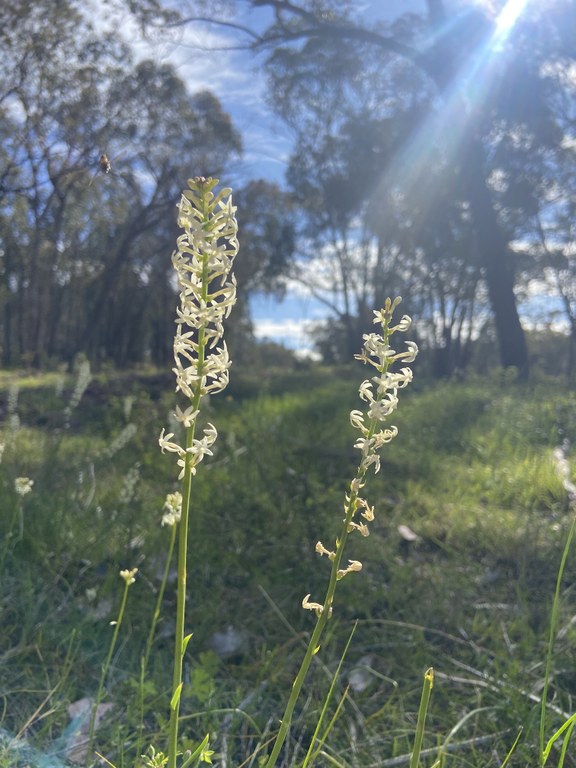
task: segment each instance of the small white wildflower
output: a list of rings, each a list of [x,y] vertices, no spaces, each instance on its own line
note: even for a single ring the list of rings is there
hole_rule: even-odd
[[[85,360],[79,364],[75,386],[70,399],[68,407],[70,411],[76,408],[79,404],[91,380],[91,373],[89,361]]]
[[[398,360],[413,361],[419,349],[414,342],[406,342],[407,351],[398,353],[388,343],[392,333],[407,331],[411,324],[411,319],[405,314],[397,325],[392,325],[393,314],[401,299],[386,300],[384,308],[375,312],[375,323],[381,324],[382,334],[368,333],[363,336],[364,343],[361,353],[354,357],[363,363],[371,365],[377,371],[377,375],[363,381],[359,388],[360,399],[367,404],[364,411],[355,409],[350,412],[350,422],[353,428],[358,430],[361,436],[356,439],[354,447],[362,452],[356,477],[351,481],[349,492],[345,494],[344,507],[344,536],[335,540],[335,551],[328,550],[319,540],[315,548],[317,553],[334,561],[329,592],[326,599],[328,606],[332,603],[335,570],[336,581],[350,573],[362,571],[362,562],[350,559],[346,568],[338,568],[344,544],[348,535],[357,532],[366,538],[369,534],[368,524],[375,518],[374,507],[358,495],[364,486],[366,474],[371,467],[377,473],[380,469],[380,448],[395,438],[399,430],[394,426],[379,427],[398,408],[398,391],[406,387],[412,380],[412,371],[407,366],[396,372],[389,370],[391,365]],[[316,612],[319,618],[325,609],[321,604],[311,601],[309,593],[302,601],[302,607]]]
[[[356,530],[364,537],[369,537],[369,531],[368,526],[364,523],[357,523],[351,520],[348,524],[348,532]]]
[[[375,419],[379,421],[382,421],[396,409],[398,404],[398,398],[393,392],[387,392],[383,397],[372,402],[368,411],[368,415],[371,419]]]
[[[324,608],[322,605],[316,602],[311,602],[310,599],[311,595],[307,594],[302,601],[302,608],[307,609],[305,610],[315,611],[318,616],[323,612]]]
[[[31,492],[34,481],[27,477],[17,477],[14,481],[14,486],[16,493],[22,497],[26,496],[27,494]]]
[[[174,433],[169,433],[165,434],[165,429],[163,429],[159,438],[159,443],[162,453],[167,452],[172,452],[176,453],[181,457],[185,455],[186,451],[179,445],[171,440],[172,437],[174,437]]]
[[[195,409],[191,406],[182,411],[179,406],[176,406],[174,415],[177,421],[183,424],[185,428],[189,427],[193,424],[197,417],[199,413],[198,409]]]
[[[366,402],[371,402],[374,400],[374,396],[372,392],[372,383],[368,380],[364,380],[360,386],[359,390],[360,398]]]
[[[357,494],[365,484],[365,483],[360,480],[360,478],[354,478],[351,482],[350,489],[352,493]]]
[[[397,331],[404,332],[408,331],[412,323],[412,319],[407,315],[403,315],[401,319],[397,325],[390,328],[390,334]],[[377,320],[373,321],[377,323]]]
[[[128,395],[123,398],[123,414],[126,421],[128,421],[130,417],[135,400],[134,396]]]
[[[125,581],[126,585],[129,586],[135,582],[135,576],[138,571],[138,568],[134,568],[130,570],[121,570],[119,574],[121,578]]]
[[[339,569],[337,572],[337,579],[340,580],[349,573],[354,572],[358,572],[362,570],[362,563],[358,561],[353,560],[349,560],[349,563],[346,569]]]
[[[366,429],[364,425],[364,415],[361,411],[357,410],[352,410],[350,413],[350,421],[352,426],[357,429],[365,433]]]
[[[7,410],[8,414],[15,414],[18,408],[19,386],[15,383],[11,383],[8,390],[7,405]]]
[[[161,523],[162,526],[166,525],[173,526],[180,521],[182,508],[182,496],[180,492],[167,494],[163,507],[164,513]]]
[[[403,360],[409,363],[414,361],[418,353],[418,347],[416,343],[412,341],[406,341],[406,345],[409,349],[405,352],[398,353],[394,355],[394,360]]]
[[[6,444],[4,443],[0,443],[0,463],[1,463],[4,451],[5,451]]]
[[[571,475],[570,466],[566,454],[566,450],[565,446],[560,446],[554,449],[553,456],[555,463],[557,472],[569,497],[570,501],[576,500],[576,485],[571,480]]]
[[[378,449],[385,444],[388,443],[398,435],[398,430],[396,426],[391,426],[390,428],[386,428],[378,432],[373,435],[373,448]]]
[[[367,501],[359,498],[358,500],[359,506],[363,507],[363,511],[361,512],[361,516],[369,522],[374,521],[374,506],[370,507]]]
[[[333,560],[335,556],[335,552],[331,551],[324,547],[323,542],[318,541],[315,547],[315,552],[321,555],[319,556],[327,555],[329,560]]]
[[[226,188],[215,194],[213,190],[219,181],[200,177],[189,181],[189,188],[183,192],[179,205],[178,223],[185,231],[177,238],[177,250],[171,255],[180,290],[180,303],[177,309],[176,328],[173,349],[177,390],[195,403],[182,410],[178,405],[173,418],[187,429],[193,427],[199,414],[198,405],[200,398],[223,390],[228,384],[231,363],[226,344],[223,340],[223,321],[228,317],[236,299],[236,281],[231,272],[233,261],[238,251],[236,209],[232,204],[231,190]],[[162,432],[159,441],[162,451],[177,453],[180,480],[189,471],[192,475],[205,455],[212,455],[211,447],[218,435],[213,425],[208,425],[201,439],[195,439],[185,448],[172,441],[174,434]]]

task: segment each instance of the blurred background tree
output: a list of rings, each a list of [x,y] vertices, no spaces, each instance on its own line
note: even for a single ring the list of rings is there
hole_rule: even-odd
[[[136,62],[133,51],[116,36],[99,29],[74,0],[55,3],[18,1],[0,10],[0,36],[3,54],[0,66],[0,227],[2,258],[0,265],[0,311],[2,363],[41,365],[60,360],[71,362],[80,351],[96,364],[106,360],[120,366],[150,360],[163,365],[171,355],[175,297],[169,255],[177,234],[175,206],[188,174],[219,176],[242,147],[240,135],[216,97],[207,90],[191,94],[171,66],[147,60]],[[256,240],[244,250],[255,257],[242,263],[244,270],[255,274],[243,282],[243,295],[262,279],[269,279],[289,256],[289,240],[281,244],[282,232],[270,239],[274,225],[269,216]],[[257,184],[244,192],[247,231],[258,226],[251,217],[263,215]],[[251,201],[259,205],[259,213],[250,212]]]
[[[380,303],[382,293],[407,292],[427,325],[425,334],[437,350],[435,368],[445,374],[467,363],[469,342],[486,323],[486,307],[497,339],[501,364],[528,374],[529,354],[517,306],[547,267],[539,241],[538,213],[544,209],[550,235],[574,190],[561,169],[574,167],[575,86],[573,74],[576,39],[576,7],[573,0],[550,0],[544,3],[516,0],[475,3],[426,0],[418,13],[404,12],[391,21],[370,18],[370,10],[342,0],[223,0],[190,0],[177,24],[221,23],[256,53],[265,53],[271,103],[295,133],[295,144],[287,179],[304,216],[300,251],[306,256],[322,254],[331,265],[311,289],[331,307],[336,321],[320,344],[347,357],[367,323],[366,308]],[[268,10],[268,23],[254,29],[242,24],[247,8]],[[144,3],[149,20],[158,7]]]
[[[419,324],[419,340],[428,348],[431,371],[444,377],[469,365],[479,338],[498,348],[500,363],[528,375],[529,353],[518,307],[539,295],[551,331],[561,322],[575,337],[573,216],[574,212],[576,3],[572,0],[476,3],[426,0],[419,13],[405,12],[389,20],[373,19],[354,3],[337,0],[190,0],[177,12],[160,0],[110,0],[107,7],[132,12],[146,30],[219,24],[234,45],[264,56],[270,106],[290,127],[294,140],[284,189],[269,181],[252,180],[236,190],[244,258],[238,263],[240,292],[232,343],[247,356],[252,332],[249,296],[262,290],[282,296],[289,278],[300,283],[329,309],[330,321],[317,326],[316,343],[326,360],[348,360],[371,323],[371,309],[391,294],[404,295]],[[120,366],[145,360],[163,364],[170,353],[173,295],[167,260],[176,232],[174,207],[188,167],[198,174],[223,175],[241,151],[241,136],[215,96],[207,91],[191,94],[171,66],[134,58],[136,53],[74,0],[51,3],[18,1],[0,11],[2,48],[0,99],[0,316],[4,364],[70,361],[81,350],[95,362],[109,360]],[[558,296],[562,315],[554,318],[547,294]],[[245,25],[247,9],[258,12],[258,28]],[[111,161],[109,174],[99,164],[103,153]]]

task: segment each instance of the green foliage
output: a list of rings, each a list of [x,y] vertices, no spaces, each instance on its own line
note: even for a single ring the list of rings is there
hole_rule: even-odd
[[[357,547],[365,568],[352,585],[342,582],[335,618],[319,662],[313,665],[310,695],[297,710],[283,766],[301,763],[354,620],[360,620],[334,695],[338,701],[355,668],[363,684],[350,690],[317,763],[367,766],[411,754],[424,670],[433,664],[436,675],[421,755],[432,762],[454,728],[442,758],[445,766],[500,767],[522,723],[524,730],[507,766],[537,765],[539,712],[551,602],[562,549],[570,523],[564,491],[554,472],[551,451],[562,438],[576,439],[575,397],[553,384],[529,389],[492,380],[427,386],[407,396],[398,415],[399,435],[372,487],[377,516],[371,536]],[[159,735],[166,726],[172,646],[173,582],[169,583],[143,689],[139,683],[140,663],[170,536],[159,524],[163,499],[173,477],[173,461],[158,455],[156,438],[173,396],[152,377],[110,377],[91,383],[67,430],[59,419],[68,400],[39,380],[37,388],[21,388],[18,405],[22,425],[7,442],[0,469],[2,508],[0,541],[5,541],[17,500],[12,480],[26,474],[36,482],[24,499],[23,537],[7,551],[1,582],[0,616],[5,642],[0,655],[1,727],[16,735],[27,723],[26,736],[44,749],[57,740],[68,723],[68,704],[96,692],[120,596],[119,569],[138,566],[102,699],[116,708],[96,731],[97,750],[118,766],[134,764],[129,735],[140,728],[139,697],[144,701],[143,744],[163,748]],[[191,533],[194,554],[190,563],[189,628],[193,631],[181,704],[183,734],[193,753],[205,733],[217,734],[211,747],[237,765],[268,743],[301,654],[301,634],[310,630],[310,619],[299,609],[302,596],[325,583],[326,571],[313,552],[314,542],[337,531],[345,481],[357,461],[347,414],[356,403],[357,369],[295,374],[289,394],[278,395],[279,383],[268,380],[265,392],[212,404],[203,417],[222,426],[214,458],[198,474],[192,502],[199,515]],[[572,553],[562,585],[546,740],[561,728],[570,712],[574,675],[574,627],[564,599],[571,594]],[[211,648],[214,632],[224,632],[230,624],[244,639],[232,657],[219,659]],[[111,457],[105,450],[126,425],[124,397],[134,397],[128,419],[139,427],[131,440]],[[140,463],[135,496],[126,504],[119,499],[128,472]],[[42,403],[48,400],[53,410],[50,429],[42,418]],[[398,530],[409,526],[418,537],[408,542]],[[547,762],[554,765],[556,745]],[[563,766],[574,765],[568,753]]]

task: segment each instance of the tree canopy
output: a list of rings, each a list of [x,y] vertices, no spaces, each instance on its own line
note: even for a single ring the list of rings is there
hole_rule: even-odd
[[[110,360],[120,365],[150,359],[163,363],[170,354],[175,296],[170,280],[170,254],[176,235],[176,203],[189,175],[219,176],[242,150],[241,137],[216,97],[208,91],[191,92],[171,65],[137,57],[133,48],[99,25],[76,0],[53,3],[18,0],[0,11],[0,38],[3,54],[0,66],[0,314],[2,356],[5,364],[71,360],[80,352],[94,361]],[[268,242],[268,258],[283,260],[272,253],[274,246]]]
[[[549,199],[567,200],[573,192],[561,168],[574,161],[574,75],[576,8],[573,0],[550,0],[544,3],[503,2],[479,4],[427,0],[425,13],[405,13],[393,20],[370,18],[369,12],[353,3],[330,0],[238,0],[217,3],[199,0],[189,3],[176,24],[218,23],[251,51],[265,54],[271,104],[294,130],[295,146],[287,179],[307,221],[302,233],[308,254],[323,246],[333,262],[332,304],[344,326],[354,335],[364,326],[363,307],[380,300],[379,291],[409,288],[412,301],[427,308],[427,317],[439,326],[436,334],[443,348],[463,340],[454,336],[457,328],[469,337],[478,306],[488,305],[498,341],[501,363],[528,372],[528,351],[518,311],[518,296],[534,274],[517,241],[532,242],[531,253],[535,257],[539,215],[545,211],[548,223],[560,215],[562,207]],[[247,9],[268,11],[267,21],[256,27],[245,21]]]
[[[424,12],[372,19],[357,3],[326,0],[191,0],[179,11],[161,0],[111,0],[109,7],[131,12],[146,30],[219,24],[230,44],[264,56],[270,106],[289,126],[295,139],[284,190],[268,180],[249,180],[237,191],[242,245],[239,328],[249,329],[248,293],[261,289],[282,294],[286,274],[301,282],[329,307],[334,321],[322,332],[321,345],[327,356],[349,358],[386,295],[402,294],[419,322],[419,337],[434,349],[437,373],[449,373],[468,364],[472,340],[492,327],[502,364],[528,374],[529,354],[517,305],[536,291],[555,293],[562,302],[565,318],[576,339],[573,276],[574,163],[576,148],[576,3],[572,0],[479,4],[426,0]],[[20,0],[0,9],[0,245],[0,316],[4,363],[70,360],[78,353],[123,364],[149,358],[161,362],[169,352],[173,298],[166,257],[174,238],[174,205],[188,175],[220,175],[243,149],[240,134],[216,97],[208,91],[191,92],[172,66],[136,55],[135,49],[76,0],[54,3]]]

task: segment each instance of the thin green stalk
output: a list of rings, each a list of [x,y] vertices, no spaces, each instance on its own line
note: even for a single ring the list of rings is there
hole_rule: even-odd
[[[0,558],[0,574],[3,570],[5,561],[11,546],[13,547],[17,543],[18,539],[13,540],[13,532],[20,513],[21,516],[22,502],[20,499],[17,507],[16,507],[7,532],[4,537],[4,544]]]
[[[548,697],[548,692],[552,671],[554,642],[557,628],[560,606],[560,594],[563,575],[569,552],[576,528],[576,517],[574,517],[563,551],[557,577],[550,619],[549,635],[547,647],[544,680],[544,684],[541,699],[540,724],[540,730],[539,735],[540,739],[539,762],[543,767],[547,759],[545,747],[546,712]]]
[[[141,660],[140,679],[140,725],[136,750],[136,755],[141,753],[143,731],[144,715],[144,682],[156,629],[160,614],[175,546],[177,530],[177,523],[170,526],[171,535],[166,562],[164,568],[156,602],[153,616],[146,644],[144,655]]]
[[[562,745],[560,759],[558,764],[558,768],[563,768],[568,748],[570,743],[572,732],[576,724],[573,720],[568,729]]]
[[[414,745],[410,761],[410,768],[418,768],[422,746],[425,727],[425,723],[432,689],[434,680],[434,673],[433,668],[429,668],[424,675],[424,681],[419,710],[415,736]]]
[[[306,768],[311,765],[320,750],[328,735],[342,706],[347,693],[347,688],[338,706],[335,714],[320,740],[320,745],[316,748],[316,744],[328,706],[332,698],[342,665],[347,653],[358,622],[356,621],[353,627],[332,679],[328,693],[323,704],[322,710],[313,735],[305,758],[301,768]]]
[[[154,639],[157,624],[160,614],[172,560],[176,540],[177,528],[176,524],[171,527],[171,537],[169,545],[167,557],[163,572],[151,625],[145,648],[145,653],[141,664],[144,674],[147,669],[150,655]]]
[[[87,754],[87,762],[91,754],[94,738],[96,720],[99,705],[101,701],[103,692],[104,684],[109,670],[116,645],[127,602],[128,590],[133,580],[134,571],[130,572],[131,576],[127,578],[123,575],[129,572],[120,572],[123,576],[125,583],[123,594],[117,620],[115,623],[113,635],[105,662],[103,664],[96,698],[92,709],[89,728],[89,732]]]
[[[338,572],[349,533],[349,524],[353,518],[356,507],[357,494],[351,493],[339,539],[339,543],[332,562],[329,582],[321,612],[317,619],[315,627],[309,642],[299,670],[294,681],[275,742],[265,768],[273,768],[286,738],[292,720],[293,712],[314,655],[318,652],[321,638],[331,613],[338,577]]]
[[[369,404],[366,415],[369,420],[366,427],[363,412],[354,409],[350,414],[351,424],[362,433],[354,446],[362,451],[362,459],[346,496],[345,517],[333,552],[327,549],[319,541],[315,550],[321,555],[327,555],[331,563],[330,577],[323,604],[310,602],[307,595],[302,604],[304,608],[317,611],[317,621],[292,687],[276,739],[264,768],[274,768],[289,730],[296,704],[313,657],[319,649],[322,636],[333,607],[335,591],[338,580],[350,572],[360,570],[362,566],[358,561],[351,561],[347,569],[340,568],[347,540],[351,531],[360,530],[363,535],[368,535],[367,524],[355,522],[354,518],[357,511],[363,509],[362,516],[367,520],[373,520],[373,509],[359,496],[368,468],[372,466],[378,471],[380,464],[379,449],[397,434],[396,426],[382,431],[380,425],[397,406],[397,390],[407,385],[412,379],[411,369],[403,368],[399,373],[389,374],[389,364],[401,360],[412,363],[417,353],[417,346],[412,342],[406,342],[409,351],[397,353],[387,343],[394,332],[407,330],[412,322],[408,316],[403,316],[399,324],[393,327],[391,323],[394,311],[402,299],[387,299],[383,309],[376,312],[374,322],[381,325],[382,334],[366,334],[364,349],[356,358],[374,367],[379,375],[363,382],[359,389],[361,399]]]
[[[319,642],[324,630],[328,617],[328,611],[324,610],[318,618],[299,670],[294,681],[292,688],[272,751],[264,768],[273,768],[285,740],[291,723],[293,712],[314,655],[319,651]]]
[[[178,751],[178,722],[182,684],[183,658],[190,636],[184,637],[186,598],[188,539],[192,473],[192,468],[187,464],[184,477],[181,519],[178,528],[178,558],[176,622],[173,671],[172,697],[170,707],[170,716],[168,746],[168,768],[176,768],[176,762]],[[187,431],[187,437],[186,444],[187,448],[192,445],[195,431],[195,421]],[[194,399],[199,401],[199,395]]]
[[[572,731],[576,723],[576,713],[575,713],[563,723],[563,724],[553,735],[549,740],[543,753],[543,766],[547,762],[548,758],[555,743],[559,738],[565,734],[563,742],[562,753],[565,753],[570,740]],[[560,768],[562,763],[560,761],[558,765]]]

